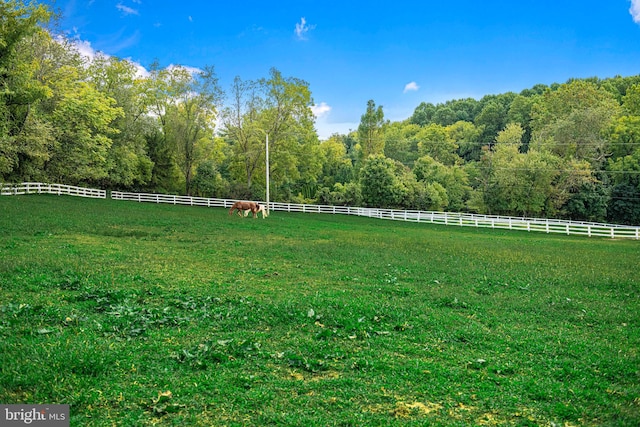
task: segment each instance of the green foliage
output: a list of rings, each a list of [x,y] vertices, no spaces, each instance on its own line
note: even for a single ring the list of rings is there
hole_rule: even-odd
[[[625,112],[630,115],[635,116],[640,116],[640,82],[630,87],[626,92],[622,99],[622,106]]]
[[[376,156],[370,156],[365,162],[360,172],[360,182],[363,201],[366,206],[377,207],[394,207],[401,206],[403,200],[406,194],[406,189],[396,174],[396,164],[391,160],[381,155]]]
[[[149,157],[153,165],[151,179],[149,186],[159,193],[178,194],[184,186],[182,184],[180,171],[174,159],[174,154],[171,149],[165,142],[164,136],[160,130],[146,134],[147,152]]]
[[[395,122],[390,124],[385,128],[384,137],[384,155],[389,158],[400,162],[408,166],[412,166],[418,155],[418,143],[419,137],[417,136],[421,129],[418,125],[402,122]]]
[[[326,141],[321,142],[319,148],[322,164],[322,172],[320,175],[322,185],[330,186],[336,183],[346,183],[352,181],[354,176],[354,170],[352,162],[347,156],[347,148],[342,140],[337,136],[332,136]]]
[[[523,127],[519,124],[513,123],[509,123],[504,129],[499,132],[496,138],[496,144],[501,145],[509,145],[514,146],[520,150],[522,139],[524,132]]]
[[[556,91],[547,90],[543,96],[534,104],[532,112],[534,133],[533,139],[537,146],[543,146],[565,159],[575,158],[582,160],[588,160],[595,168],[599,168],[603,165],[606,155],[606,141],[603,136],[606,130],[610,128],[612,121],[619,113],[620,107],[613,96],[608,92],[592,83],[580,80],[576,80],[570,83],[560,86]]]
[[[496,100],[491,100],[485,104],[481,111],[475,118],[474,123],[477,127],[482,127],[483,131],[481,137],[481,141],[483,144],[490,145],[494,143],[497,133],[504,128],[507,123],[507,112],[502,104]]]
[[[566,84],[559,86],[557,90],[547,89],[539,100],[533,105],[533,110],[535,129],[538,130],[547,123],[553,122],[556,119],[562,119],[568,117],[572,112],[603,106],[615,109],[617,103],[610,93],[600,88],[596,84],[583,80],[574,80]]]
[[[372,155],[381,155],[384,151],[384,140],[383,136],[384,116],[382,106],[376,107],[374,100],[367,101],[367,108],[365,114],[361,116],[361,120],[358,129],[358,140],[362,159],[366,159]]]
[[[607,206],[609,202],[609,196],[608,192],[602,183],[592,182],[585,182],[572,193],[562,209],[562,216],[573,219],[594,222],[604,222],[607,218]]]
[[[221,175],[212,161],[207,161],[199,164],[194,178],[192,182],[193,191],[194,195],[202,197],[209,197],[218,198],[223,197],[225,189],[225,183]]]
[[[436,211],[444,211],[450,204],[447,190],[438,182],[418,181],[414,179],[412,180],[405,180],[405,185],[407,190],[405,205],[410,209]]]
[[[617,223],[628,224],[636,224],[640,223],[640,190],[637,186],[627,183],[622,182],[613,186],[611,193],[611,200],[607,212],[609,220]]]
[[[270,188],[274,197],[287,198],[281,193],[288,193],[283,188],[290,187],[291,181],[316,181],[323,167],[309,107],[313,104],[308,82],[292,77],[284,77],[280,71],[274,68],[270,72],[270,77],[251,82],[243,82],[238,76],[234,81],[232,88],[232,104],[222,111],[223,133],[229,144],[233,157],[229,159],[232,178],[244,180],[249,194],[253,194],[254,183],[258,182],[262,188],[267,183],[261,178],[266,176],[266,139],[269,139],[269,164],[271,181],[281,183]]]
[[[133,63],[113,57],[96,56],[90,64],[88,72],[92,82],[98,90],[115,100],[118,107],[122,109],[123,114],[115,119],[111,126],[118,131],[110,135],[112,144],[107,156],[107,176],[103,182],[104,186],[111,188],[120,188],[129,189],[144,186],[150,183],[152,177],[153,163],[148,154],[145,135],[153,131],[157,126],[154,120],[146,116],[146,107],[144,103],[144,94],[145,86],[141,80],[136,77],[137,70]]]
[[[535,150],[530,150],[526,153],[519,153],[519,143],[497,143],[494,151],[487,153],[483,159],[484,177],[486,187],[484,191],[484,203],[489,212],[497,214],[502,214],[522,216],[541,216],[546,210],[550,209],[549,202],[554,193],[553,185],[559,174],[560,161],[553,155]],[[501,134],[505,139],[511,139],[505,134]],[[515,133],[521,136],[521,129]],[[516,125],[515,131],[520,127]]]
[[[433,116],[436,110],[436,106],[431,103],[422,102],[419,106],[415,108],[414,112],[409,121],[413,124],[424,126],[432,122]]]
[[[42,169],[42,163],[46,156],[46,146],[50,143],[49,128],[41,122],[39,117],[31,116],[31,106],[52,95],[50,91],[37,77],[40,71],[41,64],[34,60],[34,46],[29,42],[50,41],[50,37],[38,25],[49,22],[50,14],[45,6],[16,0],[11,0],[0,3],[0,177],[13,177],[21,174],[35,176],[39,174],[29,166],[21,164],[31,157],[37,159],[37,167]]]
[[[317,200],[320,204],[340,206],[352,206],[357,207],[362,205],[363,199],[360,184],[353,182],[349,182],[344,184],[336,182],[332,188],[324,187],[320,188],[317,193]]]
[[[112,144],[112,140],[108,135],[117,131],[110,126],[114,120],[123,114],[122,109],[115,106],[116,102],[86,83],[74,80],[61,83],[61,96],[53,112],[52,121],[55,130],[56,144],[46,165],[47,175],[57,182],[65,181],[75,184],[96,181],[107,177],[107,156]]]
[[[461,121],[472,122],[477,114],[481,106],[480,102],[472,98],[450,100],[443,103],[435,105],[430,103],[423,102],[415,109],[413,114],[409,120],[411,124],[416,124],[421,126],[425,126],[429,124],[437,124],[443,126],[448,126],[456,122]]]
[[[417,160],[413,171],[418,181],[426,183],[427,194],[436,195],[431,200],[438,200],[435,204],[439,210],[447,209],[453,211],[460,211],[465,209],[470,190],[468,177],[464,169],[458,166],[446,166],[439,162],[428,156],[424,156]],[[435,188],[433,184],[439,184]]]
[[[507,116],[510,123],[518,123],[524,131],[522,138],[522,142],[525,147],[529,144],[531,137],[531,121],[532,119],[531,114],[533,105],[536,101],[537,98],[531,96],[527,97],[519,95],[514,98],[512,103],[510,104]]]
[[[450,135],[449,129],[443,126],[435,124],[430,124],[421,129],[416,137],[420,140],[417,145],[418,149],[418,153],[421,157],[427,155],[446,165],[452,165],[458,163],[460,159],[457,154],[458,147]]]
[[[163,141],[174,154],[174,159],[180,168],[184,178],[186,195],[191,193],[191,182],[198,162],[204,159],[209,148],[213,143],[213,136],[214,124],[222,93],[213,67],[206,67],[202,70],[194,73],[184,67],[177,66],[160,70],[155,67],[152,71],[152,75],[149,81],[149,90],[150,94],[148,104],[158,118],[161,125],[164,137]]]
[[[616,184],[627,184],[640,190],[640,147],[634,150],[630,155],[609,160],[608,169],[611,181]]]
[[[458,146],[457,154],[459,155],[460,159],[467,162],[480,160],[482,144],[480,143],[483,130],[483,128],[476,127],[473,123],[465,121],[459,121],[448,127],[449,138]]]
[[[630,154],[640,146],[640,116],[621,116],[613,121],[609,131],[611,158],[616,160]]]

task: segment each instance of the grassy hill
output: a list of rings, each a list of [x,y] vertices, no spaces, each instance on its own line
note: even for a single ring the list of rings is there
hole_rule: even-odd
[[[461,425],[596,425],[637,426],[640,422],[640,249],[639,242],[438,226],[329,215],[273,213],[267,220],[229,217],[226,210],[41,195],[0,197],[0,403],[70,403],[73,425],[301,425],[314,426]]]

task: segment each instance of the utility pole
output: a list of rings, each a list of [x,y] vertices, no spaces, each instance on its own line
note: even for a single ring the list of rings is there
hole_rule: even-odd
[[[269,214],[270,210],[269,191],[269,137],[268,133],[265,132],[266,138],[266,197],[267,211]]]

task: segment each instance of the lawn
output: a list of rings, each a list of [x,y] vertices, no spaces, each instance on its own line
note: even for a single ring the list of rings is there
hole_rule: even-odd
[[[334,215],[273,212],[268,219],[230,217],[224,209],[147,204],[46,195],[0,197],[0,403],[58,403],[71,405],[71,426],[150,425],[223,426],[465,426],[469,425],[562,426],[636,426],[640,424],[640,241],[631,241],[440,226]]]

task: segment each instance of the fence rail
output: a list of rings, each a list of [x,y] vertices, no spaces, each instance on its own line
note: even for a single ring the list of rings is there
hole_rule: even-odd
[[[115,200],[124,200],[142,202],[158,203],[180,205],[212,207],[230,207],[236,200],[222,199],[217,199],[185,196],[173,195],[168,195],[149,193],[134,193],[113,191],[111,194],[111,198]]]
[[[402,210],[356,207],[299,204],[271,202],[269,207],[271,211],[355,215],[381,219],[396,220],[457,226],[544,232],[593,237],[622,238],[640,239],[640,227],[611,224],[550,219],[510,217],[447,212],[408,210]],[[168,204],[229,208],[236,200],[203,198],[145,193],[114,192],[111,193],[111,199]]]
[[[30,182],[25,182],[18,184],[14,184],[0,183],[0,195],[44,194],[67,195],[94,198],[100,198],[105,199],[107,195],[106,191],[102,190],[80,187],[61,184],[54,184]]]

